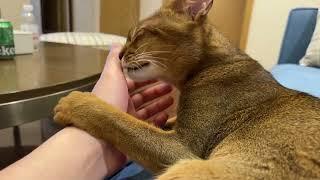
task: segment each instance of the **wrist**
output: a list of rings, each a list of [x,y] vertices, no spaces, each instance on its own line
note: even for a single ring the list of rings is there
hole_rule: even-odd
[[[82,131],[75,128],[65,128],[52,137],[27,156],[5,169],[1,179],[7,179],[2,177],[16,177],[15,179],[40,179],[44,177],[48,179],[103,179],[109,171],[105,158],[105,149],[103,143],[99,140]],[[6,178],[11,179],[13,178]]]
[[[54,138],[59,139],[62,141],[66,141],[70,144],[78,145],[75,147],[84,147],[92,149],[92,150],[101,148],[101,145],[102,141],[96,138],[95,138],[86,132],[77,128],[73,127],[67,127],[65,128],[56,134]]]
[[[70,147],[73,147],[80,151],[80,155],[85,157],[87,162],[99,162],[101,170],[105,171],[105,175],[108,176],[112,175],[116,172],[122,167],[123,167],[127,160],[126,156],[119,151],[110,144],[96,138],[92,136],[86,132],[76,128],[72,127],[68,127],[59,132],[58,136],[63,136],[58,139],[65,140],[69,143]]]
[[[108,170],[106,162],[104,157],[105,153],[104,145],[102,141],[97,139],[90,135],[86,132],[76,128],[72,127],[67,127],[59,132],[44,144],[48,143],[47,147],[52,147],[58,144],[60,148],[55,150],[50,150],[56,152],[52,155],[65,160],[62,161],[71,160],[69,165],[74,167],[78,172],[82,172],[84,176],[98,178],[104,177]]]

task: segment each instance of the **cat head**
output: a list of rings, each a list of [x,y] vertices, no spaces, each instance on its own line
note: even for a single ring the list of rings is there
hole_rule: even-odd
[[[121,54],[122,60],[122,65],[125,72],[130,78],[136,81],[144,81],[152,79],[160,79],[178,85],[182,83],[190,71],[198,65],[203,53],[203,49],[204,43],[208,38],[205,33],[204,27],[206,23],[207,15],[213,4],[213,0],[172,0],[165,2],[161,9],[152,16],[140,22],[137,26],[132,28],[128,35],[127,42],[123,49]]]

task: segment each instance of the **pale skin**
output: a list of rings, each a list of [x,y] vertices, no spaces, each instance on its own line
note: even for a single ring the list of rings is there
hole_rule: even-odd
[[[30,180],[38,179],[51,180],[73,180],[101,179],[114,173],[120,169],[126,163],[127,159],[125,155],[120,152],[111,145],[93,137],[85,132],[76,128],[68,127],[59,132],[26,157],[8,167],[0,172],[0,180],[8,180],[19,179]],[[159,83],[135,94],[130,93],[155,81],[140,83],[136,83],[130,80],[126,80],[122,72],[119,58],[118,58],[122,47],[118,45],[114,45],[107,59],[107,62],[100,79],[93,90],[92,93],[106,102],[121,110],[129,113],[141,119],[148,119],[154,122],[158,126],[163,126],[166,122],[169,116],[163,111],[173,104],[173,98],[166,96],[172,89],[169,84]],[[143,105],[159,97],[163,97],[153,103],[145,107]]]

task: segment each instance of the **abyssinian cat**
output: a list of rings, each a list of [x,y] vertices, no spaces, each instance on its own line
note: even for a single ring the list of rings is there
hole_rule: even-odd
[[[89,93],[76,92],[61,100],[56,109],[55,121],[66,125],[73,125],[87,131],[93,135],[113,144],[121,151],[126,153],[134,160],[156,173],[160,174],[159,179],[320,179],[320,100],[309,95],[284,88],[276,82],[270,73],[265,70],[254,60],[244,53],[232,46],[213,26],[208,23],[207,14],[213,4],[213,0],[173,0],[164,4],[160,10],[152,16],[139,23],[130,33],[126,44],[123,50],[123,68],[132,79],[139,81],[151,79],[160,79],[170,82],[180,89],[181,93],[176,122],[171,130],[162,130],[116,109],[100,100]]]

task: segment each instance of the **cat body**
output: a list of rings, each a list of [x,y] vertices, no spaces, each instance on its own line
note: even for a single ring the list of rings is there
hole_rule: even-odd
[[[217,167],[222,171],[218,175],[210,174],[204,177],[227,179],[288,179],[319,178],[320,141],[319,128],[320,103],[318,99],[305,94],[289,90],[278,85],[268,73],[254,61],[250,60],[224,66],[221,70],[225,70],[226,66],[236,69],[223,77],[218,78],[214,75],[204,71],[190,80],[182,91],[177,120],[176,129],[180,137],[199,158],[209,160],[197,162],[204,169],[209,168],[213,173]],[[215,67],[207,71],[219,73],[219,68]],[[188,170],[180,169],[182,175]],[[202,96],[208,93],[212,96]],[[195,167],[190,162],[190,168]],[[244,72],[235,72],[240,70]]]
[[[131,158],[157,174],[161,174],[158,179],[320,179],[320,100],[312,96],[285,88],[278,84],[269,72],[247,55],[235,48],[211,25],[206,21],[206,16],[212,5],[213,0],[174,0],[165,4],[159,12],[142,22],[130,32],[127,43],[123,50],[124,68],[132,79],[139,81],[157,78],[173,83],[181,92],[176,121],[172,129],[163,130],[133,117],[116,109],[89,93],[75,92],[60,101],[56,109],[55,121],[67,125],[71,124],[111,143]],[[138,68],[133,64],[139,64]]]

